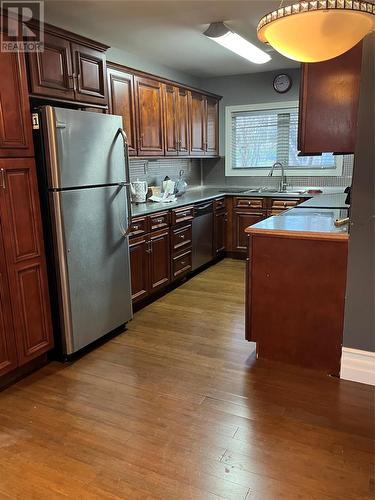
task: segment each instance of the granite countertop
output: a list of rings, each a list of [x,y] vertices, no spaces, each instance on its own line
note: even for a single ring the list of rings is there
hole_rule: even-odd
[[[346,197],[344,193],[324,194],[312,195],[305,192],[291,192],[287,193],[267,192],[268,191],[260,192],[254,191],[250,189],[242,191],[237,188],[211,188],[204,187],[200,188],[191,188],[174,202],[166,203],[161,203],[149,202],[137,204],[132,204],[132,217],[142,216],[161,211],[176,208],[225,196],[226,195],[232,195],[244,197],[270,197],[307,198],[308,200],[301,205],[305,206],[306,203],[310,203],[314,200],[317,200],[318,205],[311,205],[312,208],[343,208],[347,207],[344,202]],[[322,202],[318,201],[322,198]]]

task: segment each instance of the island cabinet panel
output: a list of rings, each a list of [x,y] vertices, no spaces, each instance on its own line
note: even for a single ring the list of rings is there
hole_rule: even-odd
[[[29,106],[26,69],[25,65],[24,54],[13,52],[0,52],[0,153],[0,157],[30,157],[34,155],[31,129],[31,118]]]
[[[285,235],[251,234],[249,240],[246,311],[247,320],[246,339],[257,343],[257,353],[258,357],[297,365],[321,371],[331,375],[339,376],[343,328],[347,257],[347,241],[346,237],[335,239],[325,235],[321,238],[302,233],[298,235]],[[300,286],[290,285],[293,277],[303,284],[303,292]]]
[[[6,265],[5,256],[3,237],[2,233],[1,220],[0,221],[0,377],[11,371],[17,367],[17,359],[16,344],[14,335],[11,308],[11,304]]]
[[[49,33],[45,33],[44,38],[44,51],[31,53],[28,53],[31,90],[32,94],[37,94],[70,100],[74,100],[75,96],[74,87],[74,75],[70,41],[63,38],[55,36]]]
[[[37,186],[35,164],[32,159],[0,160],[0,170],[2,182],[0,194],[0,217],[2,221],[2,225],[13,316],[13,322],[17,348],[18,364],[22,365],[46,352],[52,348],[53,343],[48,286]]]
[[[323,62],[302,64],[302,73],[300,92],[299,126],[298,137],[298,149],[305,155],[324,152],[353,153],[355,149],[357,122],[357,116],[362,57],[362,41],[359,44],[341,56]]]
[[[170,281],[170,243],[169,228],[167,229],[151,233],[150,240],[150,292],[155,291],[167,285]]]
[[[179,149],[178,126],[178,89],[171,85],[164,85],[164,105],[165,127],[165,155],[170,156],[168,155],[177,156]]]
[[[144,78],[136,76],[135,81],[136,96],[138,123],[138,154],[148,156],[160,156],[164,155],[164,127],[163,102],[162,83],[154,79]]]
[[[206,108],[204,95],[199,93],[191,92],[190,97],[190,117],[191,121],[190,134],[190,156],[198,156],[202,157],[205,156],[206,146]]]
[[[73,61],[76,77],[75,97],[77,101],[98,104],[107,104],[107,98],[106,63],[106,58],[105,53],[81,44],[72,43],[71,47],[72,51]]]
[[[134,88],[134,75],[109,67],[107,71],[109,99],[109,110],[111,114],[122,116],[123,123],[123,127],[128,139],[129,149],[129,155],[133,156],[137,154],[136,125],[135,103]]]
[[[133,303],[141,300],[147,297],[149,292],[149,239],[147,235],[135,238],[130,238],[129,243],[130,260],[131,270],[132,298]]]

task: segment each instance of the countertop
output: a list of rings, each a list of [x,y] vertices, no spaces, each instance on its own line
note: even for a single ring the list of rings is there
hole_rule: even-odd
[[[337,227],[334,225],[335,220],[347,217],[348,213],[348,209],[338,209],[336,208],[326,209],[303,207],[305,201],[299,208],[294,208],[287,211],[278,216],[273,216],[262,221],[247,228],[246,232],[250,234],[271,234],[285,236],[299,236],[317,238],[317,237],[335,239],[348,239],[348,225]]]
[[[295,198],[307,198],[307,201],[298,206],[301,206],[310,203],[311,208],[348,208],[345,204],[346,194],[342,193],[312,195],[305,193],[294,193],[256,192],[249,190],[241,192],[237,189],[223,188],[206,188],[194,188],[189,190],[174,202],[166,203],[161,203],[149,202],[137,204],[132,204],[132,214],[134,217],[147,215],[153,213],[165,210],[181,207],[195,203],[206,201],[228,195],[247,197],[273,197],[280,198],[284,197]]]

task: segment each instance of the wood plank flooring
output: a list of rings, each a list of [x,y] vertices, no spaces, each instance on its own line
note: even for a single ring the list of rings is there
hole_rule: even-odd
[[[271,500],[276,499],[374,499],[374,390],[368,386],[342,381],[291,367],[255,360],[254,345],[244,341],[244,263],[227,259],[203,272],[182,286],[136,314],[127,331],[72,364],[52,363],[0,394],[0,499],[193,499]]]

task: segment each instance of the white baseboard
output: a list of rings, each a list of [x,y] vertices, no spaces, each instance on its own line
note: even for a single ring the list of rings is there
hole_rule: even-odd
[[[340,378],[347,380],[358,382],[375,386],[375,353],[373,352],[343,347],[342,350],[341,369]]]

